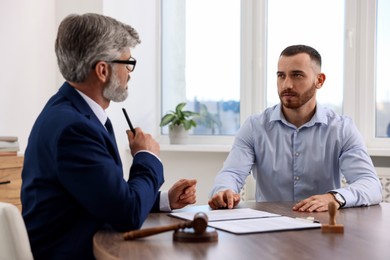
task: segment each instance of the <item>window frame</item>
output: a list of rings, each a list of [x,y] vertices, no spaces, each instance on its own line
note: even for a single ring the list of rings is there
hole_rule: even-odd
[[[370,156],[390,156],[390,138],[375,138],[376,119],[375,115],[376,111],[375,79],[376,67],[376,27],[377,1],[364,0],[360,1],[350,0],[345,0],[345,26],[344,69],[343,114],[351,117],[354,121],[362,135]],[[241,62],[240,81],[241,85],[240,94],[240,125],[251,115],[259,113],[266,108],[267,74],[266,70],[267,58],[267,0],[241,0]],[[235,136],[191,136],[189,143],[205,145],[204,151],[228,151],[230,146],[233,142]],[[161,116],[162,89],[161,80],[161,22],[158,31],[158,66],[157,71],[158,77],[159,115]],[[185,145],[180,148],[169,148],[168,135],[162,135],[160,130],[158,138],[166,149],[183,150],[195,150],[189,145]],[[158,21],[161,21],[161,0],[157,0],[157,11]],[[223,145],[222,149],[218,149],[214,147]],[[365,86],[374,86],[369,88]]]
[[[345,64],[349,64],[349,66],[344,66],[345,73],[344,84],[344,97],[354,97],[343,99],[344,114],[351,116],[355,122],[366,144],[369,155],[374,156],[390,156],[390,138],[376,138],[376,130],[376,49],[377,1],[366,0],[362,1],[346,0],[346,10],[350,10],[346,14],[346,34],[345,59]],[[371,88],[366,86],[372,86]]]

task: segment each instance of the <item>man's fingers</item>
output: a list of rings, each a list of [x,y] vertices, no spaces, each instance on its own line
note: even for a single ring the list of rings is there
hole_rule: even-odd
[[[176,187],[184,190],[185,188],[190,187],[196,185],[197,182],[196,179],[190,179],[192,180],[186,179],[182,179],[180,180],[175,183]]]
[[[196,195],[194,194],[191,195],[184,198],[180,198],[179,203],[186,204],[192,204],[196,203]]]
[[[225,192],[223,191],[221,192],[219,192],[213,196],[209,202],[209,205],[214,209],[221,208],[225,208],[227,205],[225,201],[224,202]]]
[[[216,201],[215,199],[215,204],[218,205],[219,208],[225,208],[227,205],[225,201],[223,196],[217,196]]]
[[[315,195],[301,201],[297,203],[293,206],[293,210],[303,212],[320,212],[327,211],[328,209],[327,205],[331,199],[333,199],[332,195],[326,194],[322,194],[320,195]]]
[[[235,193],[231,190],[224,190],[226,191],[221,191],[217,193],[210,199],[208,203],[209,205],[212,209],[223,208],[227,208],[231,209],[233,208],[239,203],[240,199],[240,195]]]
[[[218,207],[215,203],[214,199],[210,199],[208,203],[211,208],[213,209],[217,209]]]
[[[225,197],[227,202],[227,206],[230,210],[231,209],[234,207],[234,203],[235,199],[234,198],[234,194],[231,190],[227,190],[225,193]]]
[[[187,199],[187,198],[195,196],[196,192],[196,191],[195,187],[191,187],[184,190],[186,191],[182,192],[184,193],[180,195],[179,198],[181,200]]]

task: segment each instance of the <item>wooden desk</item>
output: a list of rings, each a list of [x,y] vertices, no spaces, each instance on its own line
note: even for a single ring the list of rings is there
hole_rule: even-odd
[[[230,259],[234,260],[247,259],[300,259],[332,260],[341,259],[346,260],[353,259],[390,260],[390,203],[382,203],[376,206],[357,208],[350,208],[339,210],[336,220],[338,224],[344,224],[345,234],[323,234],[320,229],[315,229],[254,234],[246,235],[236,235],[218,230],[219,242],[201,243],[186,243],[172,242],[173,231],[131,241],[123,241],[122,234],[109,230],[103,230],[96,233],[93,240],[95,258],[100,259],[183,259]],[[324,223],[328,223],[328,213],[302,213],[291,211],[293,202],[267,203],[250,203],[240,204],[240,207],[247,207],[294,217],[305,217],[312,216]],[[165,213],[154,213],[149,215],[143,227],[152,227],[176,223],[183,220],[170,217]],[[196,206],[183,209],[193,211],[209,211],[208,206]]]

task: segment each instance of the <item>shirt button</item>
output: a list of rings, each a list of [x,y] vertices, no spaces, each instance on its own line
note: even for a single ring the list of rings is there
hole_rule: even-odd
[[[295,179],[297,181],[301,178],[299,176],[295,176],[294,180]]]
[[[297,158],[299,156],[299,152],[296,152],[295,155]]]

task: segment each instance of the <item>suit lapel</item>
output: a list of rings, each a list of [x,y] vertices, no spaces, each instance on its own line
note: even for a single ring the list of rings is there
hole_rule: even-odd
[[[115,137],[113,137],[101,123],[92,110],[86,102],[81,96],[69,83],[65,82],[59,90],[59,92],[72,102],[72,103],[80,113],[90,120],[99,127],[101,127],[101,128],[110,141],[112,148],[113,146],[114,153],[118,159],[119,163],[121,163],[119,154],[116,142]]]

